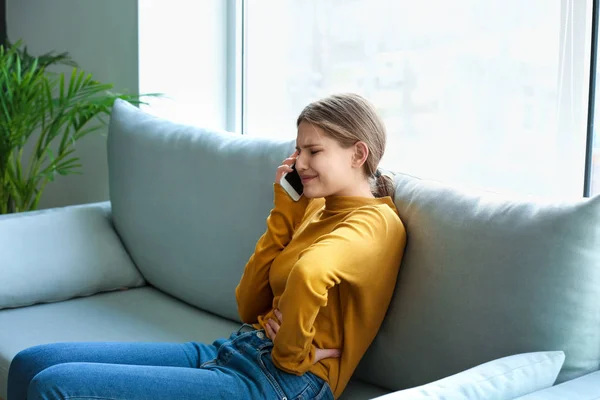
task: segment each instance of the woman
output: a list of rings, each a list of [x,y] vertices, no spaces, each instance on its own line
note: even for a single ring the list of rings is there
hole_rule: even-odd
[[[259,240],[236,290],[239,313],[244,324],[228,338],[219,338],[211,345],[200,343],[58,343],[31,347],[18,353],[11,363],[8,380],[8,400],[81,398],[114,399],[247,399],[251,398],[308,399],[338,399],[380,327],[392,296],[407,236],[392,199],[393,187],[389,179],[378,172],[377,167],[385,148],[385,127],[370,103],[358,95],[343,93],[309,104],[297,118],[297,150],[277,168],[274,186],[274,207],[267,220],[267,230]],[[279,184],[281,177],[292,170],[294,163],[304,185],[304,196],[296,203]]]

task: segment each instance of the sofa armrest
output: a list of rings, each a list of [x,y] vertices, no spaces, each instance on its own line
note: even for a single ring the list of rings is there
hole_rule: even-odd
[[[86,296],[100,292],[145,285],[145,281],[133,263],[113,228],[109,201],[79,206],[74,206],[0,216],[0,309],[25,306],[34,304],[60,301],[79,296]]]

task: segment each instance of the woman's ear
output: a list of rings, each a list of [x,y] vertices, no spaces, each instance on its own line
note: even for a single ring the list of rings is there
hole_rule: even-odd
[[[354,144],[353,167],[358,168],[362,167],[366,161],[370,152],[366,143],[362,141],[358,141],[358,142]]]

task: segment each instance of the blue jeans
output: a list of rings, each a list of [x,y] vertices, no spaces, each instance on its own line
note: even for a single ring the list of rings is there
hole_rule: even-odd
[[[177,400],[198,399],[335,399],[327,382],[309,372],[299,376],[282,371],[273,364],[271,354],[273,344],[263,330],[256,330],[250,325],[244,323],[237,332],[232,333],[228,339],[222,338],[215,340],[212,345],[195,342],[177,343],[93,342],[56,343],[34,346],[19,352],[10,365],[8,377],[8,400],[71,399],[124,399],[131,400],[146,399]],[[252,328],[250,332],[242,332],[244,327]]]

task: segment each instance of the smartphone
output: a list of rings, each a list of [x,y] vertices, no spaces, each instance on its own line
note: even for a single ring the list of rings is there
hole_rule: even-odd
[[[296,169],[295,164],[290,167],[294,170],[292,172],[284,174],[280,180],[280,184],[283,188],[290,196],[294,201],[298,201],[301,197],[303,193],[303,185],[300,177]]]

